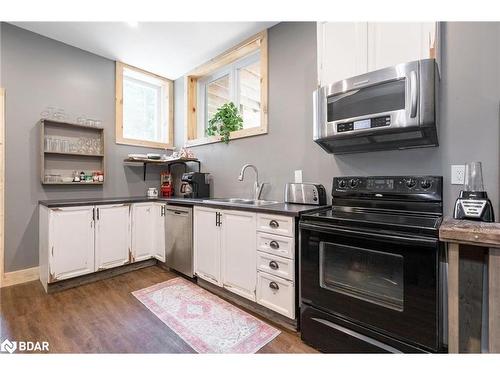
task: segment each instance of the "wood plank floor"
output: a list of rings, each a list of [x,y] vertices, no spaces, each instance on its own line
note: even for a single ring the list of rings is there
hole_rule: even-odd
[[[133,296],[130,292],[176,277],[175,273],[154,266],[53,294],[47,295],[38,281],[0,289],[0,340],[7,338],[14,340],[33,341],[49,341],[51,353],[193,353],[191,348]],[[265,353],[313,353],[317,351],[302,343],[298,334],[277,327],[283,332],[258,352]]]

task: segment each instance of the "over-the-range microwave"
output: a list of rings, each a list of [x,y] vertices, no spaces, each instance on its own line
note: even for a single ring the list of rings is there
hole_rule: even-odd
[[[439,74],[435,59],[426,59],[397,65],[343,80],[317,89],[313,95],[314,111],[314,125],[313,140],[328,152],[337,154],[421,147],[438,146],[436,122],[436,103],[438,96]]]

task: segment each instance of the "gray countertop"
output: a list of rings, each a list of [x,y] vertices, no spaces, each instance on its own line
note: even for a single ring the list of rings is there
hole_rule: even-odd
[[[258,206],[253,206],[245,204],[240,204],[220,202],[207,202],[207,198],[183,198],[179,197],[163,198],[149,198],[145,196],[131,196],[129,197],[93,198],[71,199],[49,200],[40,200],[39,204],[50,208],[57,207],[82,206],[101,205],[121,203],[161,202],[165,202],[168,204],[177,204],[195,206],[193,205],[225,209],[230,209],[244,211],[248,211],[291,216],[295,217],[327,206],[317,206],[296,204],[284,203],[280,203]]]

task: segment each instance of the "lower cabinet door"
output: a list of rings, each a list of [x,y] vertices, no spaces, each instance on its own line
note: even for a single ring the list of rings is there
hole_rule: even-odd
[[[294,319],[295,317],[295,292],[294,283],[290,281],[259,271],[257,274],[257,303],[258,303],[287,317]]]
[[[110,205],[96,206],[95,263],[95,271],[119,266],[129,262],[130,243],[129,206],[124,204]]]
[[[55,208],[50,210],[49,223],[49,283],[82,275],[94,272],[94,222],[93,218],[94,210],[94,206],[81,206],[77,207],[71,207]]]
[[[154,238],[155,239],[154,246],[154,257],[160,261],[165,263],[165,245],[166,241],[165,232],[166,234],[165,225],[165,204],[155,203],[154,206],[154,215],[156,219]]]
[[[132,256],[132,261],[140,261],[154,257],[155,253],[155,231],[156,227],[155,204],[150,202],[148,203],[136,203],[132,205],[131,226]]]
[[[207,281],[222,287],[220,273],[220,263],[221,259],[220,240],[219,211],[215,209],[200,207],[194,207],[193,237],[195,272],[197,276]]]
[[[251,212],[235,211],[226,210],[222,212],[221,228],[222,268],[222,275],[223,287],[241,296],[250,300],[255,301],[256,278],[256,214]]]

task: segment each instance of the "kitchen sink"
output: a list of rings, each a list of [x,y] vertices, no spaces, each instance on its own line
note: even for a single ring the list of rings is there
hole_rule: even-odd
[[[238,205],[260,206],[267,205],[275,204],[280,203],[276,201],[258,200],[251,199],[233,198],[211,198],[213,199],[209,199],[202,201],[205,203],[224,203]]]

